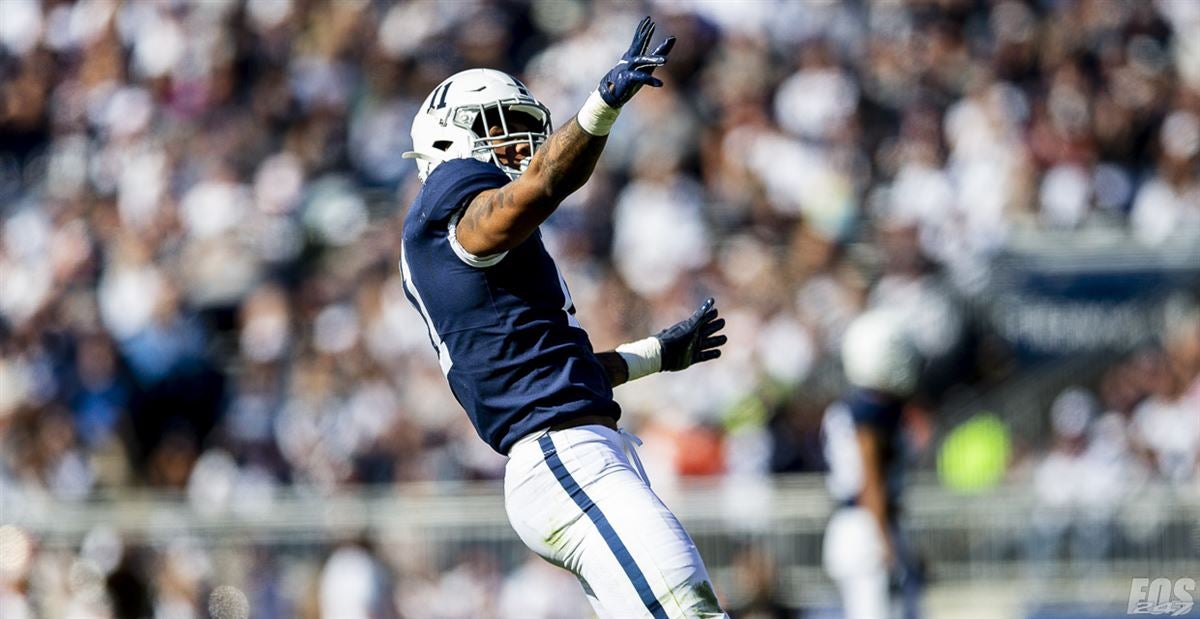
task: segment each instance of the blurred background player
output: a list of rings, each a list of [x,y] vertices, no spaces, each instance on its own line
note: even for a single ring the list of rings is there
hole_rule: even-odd
[[[919,580],[912,556],[907,551],[898,524],[904,456],[902,421],[905,402],[914,392],[921,367],[921,359],[898,316],[878,308],[864,313],[848,327],[842,341],[842,361],[849,388],[846,394],[827,408],[822,427],[829,472],[826,485],[839,505],[825,531],[823,566],[838,587],[846,619],[883,619],[893,616],[893,601],[901,601],[905,619],[918,617],[917,602]],[[899,589],[901,600],[893,600],[892,589]]]
[[[570,293],[537,228],[566,198],[589,179],[621,107],[644,85],[662,86],[652,72],[664,63],[676,39],[669,37],[647,55],[655,24],[647,17],[640,22],[630,47],[575,117],[550,136],[550,112],[513,76],[489,69],[472,69],[450,76],[427,97],[413,123],[414,153],[424,187],[405,218],[401,260],[406,295],[424,318],[443,373],[483,440],[509,458],[505,474],[505,504],[511,524],[528,547],[548,561],[574,572],[600,617],[725,617],[696,547],[674,515],[652,491],[633,445],[637,440],[616,426],[621,411],[611,392],[616,385],[664,370],[677,370],[717,357],[726,337],[715,334],[724,326],[710,298],[688,319],[652,337],[597,354],[577,320]]]

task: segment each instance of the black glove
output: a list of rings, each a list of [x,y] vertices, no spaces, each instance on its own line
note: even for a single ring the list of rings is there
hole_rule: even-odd
[[[725,319],[719,319],[714,298],[709,298],[689,318],[659,332],[654,336],[661,342],[661,371],[681,371],[696,363],[718,358],[720,354],[719,347],[725,344],[728,339],[723,335],[716,335],[725,325]]]
[[[639,24],[630,46],[617,65],[603,77],[598,88],[601,97],[611,108],[619,108],[631,99],[634,94],[644,85],[655,87],[662,87],[662,81],[652,76],[654,69],[664,64],[675,42],[675,37],[669,37],[654,50],[652,54],[645,55],[656,25],[646,16]]]

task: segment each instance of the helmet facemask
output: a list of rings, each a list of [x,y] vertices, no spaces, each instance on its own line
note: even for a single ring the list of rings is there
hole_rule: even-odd
[[[546,140],[552,129],[549,111],[538,102],[527,99],[508,99],[483,104],[465,105],[455,110],[453,123],[470,131],[474,137],[471,144],[471,156],[482,161],[489,161],[501,168],[510,178],[515,179],[524,172],[536,152]],[[503,160],[500,154],[506,149],[522,146],[528,146],[527,155],[518,162]]]

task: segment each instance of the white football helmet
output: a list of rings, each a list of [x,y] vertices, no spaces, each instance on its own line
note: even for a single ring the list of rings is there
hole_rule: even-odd
[[[894,313],[881,309],[873,309],[862,314],[853,321],[843,334],[841,346],[843,368],[847,379],[853,386],[881,391],[900,397],[910,396],[916,388],[922,364],[922,360],[907,331],[901,318]]]
[[[477,68],[459,72],[440,83],[424,101],[413,122],[411,131],[414,150],[402,156],[416,160],[420,180],[424,182],[435,168],[446,160],[473,157],[481,161],[494,163],[514,179],[525,170],[533,153],[544,143],[552,128],[549,110],[515,77],[497,70]],[[530,146],[530,157],[525,157],[518,169],[503,165],[496,155],[496,149],[527,142]],[[517,115],[523,115],[520,123],[535,130],[515,131],[509,126]],[[488,136],[489,127],[501,126],[502,134]]]

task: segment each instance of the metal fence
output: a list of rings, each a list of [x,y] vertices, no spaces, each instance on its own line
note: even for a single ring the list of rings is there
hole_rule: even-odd
[[[0,520],[30,532],[44,549],[74,547],[96,526],[112,527],[131,545],[154,548],[186,534],[214,550],[251,546],[268,547],[277,553],[322,555],[332,543],[364,535],[382,545],[397,546],[436,565],[448,565],[464,552],[488,551],[505,566],[513,566],[529,556],[506,522],[498,484],[419,484],[383,489],[358,489],[327,495],[302,488],[259,500],[230,503],[189,501],[185,495],[122,493],[79,503],[61,503],[44,496],[17,496],[11,491],[0,496]],[[905,518],[908,534],[929,568],[930,581],[939,586],[1018,582],[1017,589],[1048,601],[1063,598],[1111,601],[1126,597],[1131,576],[1200,576],[1200,487],[1143,486],[1125,496],[1111,513],[1052,511],[1041,505],[1027,486],[1007,485],[979,495],[955,495],[925,477],[909,488]],[[819,567],[823,528],[833,508],[817,476],[800,476],[770,479],[730,477],[693,481],[677,489],[661,489],[665,500],[685,522],[718,583],[735,599],[737,585],[730,572],[736,556],[750,546],[768,554],[778,566],[783,596],[795,606],[822,605],[832,600],[832,588]]]

